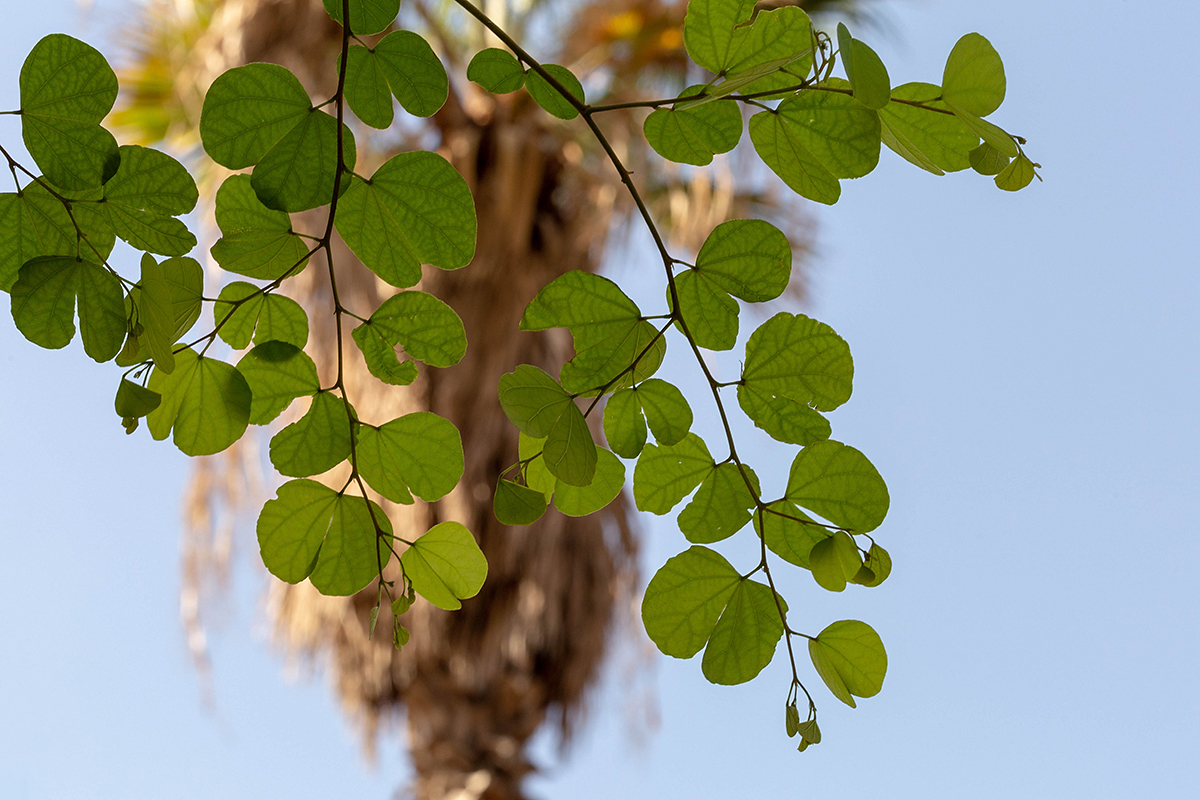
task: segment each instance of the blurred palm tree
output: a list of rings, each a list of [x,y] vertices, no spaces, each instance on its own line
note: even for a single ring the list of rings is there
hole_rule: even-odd
[[[447,105],[428,121],[409,120],[383,133],[357,127],[360,172],[367,174],[397,150],[431,146],[451,160],[473,189],[480,226],[475,260],[457,272],[429,271],[420,287],[442,298],[462,316],[470,345],[462,364],[425,373],[411,388],[385,387],[370,376],[361,361],[347,363],[347,390],[360,415],[381,421],[416,410],[431,410],[451,420],[462,433],[467,465],[459,488],[437,504],[385,505],[396,527],[418,533],[442,519],[457,519],[475,533],[491,567],[483,592],[451,614],[419,602],[406,616],[412,642],[396,653],[387,636],[366,637],[374,589],[350,598],[323,597],[307,586],[272,582],[270,611],[278,642],[290,653],[329,667],[345,712],[360,725],[370,748],[381,729],[404,720],[416,776],[413,793],[420,800],[521,799],[521,779],[532,770],[525,743],[550,718],[566,743],[602,666],[618,611],[632,608],[638,541],[623,497],[602,514],[575,520],[552,511],[529,528],[506,528],[493,519],[490,498],[501,469],[516,461],[517,434],[500,409],[494,390],[501,375],[521,363],[536,363],[552,373],[570,356],[570,339],[561,331],[516,334],[520,314],[540,287],[568,269],[598,270],[608,249],[623,241],[632,208],[615,175],[582,127],[551,120],[523,93],[489,96],[464,79],[465,63],[476,49],[492,44],[478,26],[445,0],[414,0],[401,11],[404,26],[425,33],[450,70],[452,87]],[[320,101],[334,94],[340,31],[317,0],[143,0],[121,32],[123,99],[111,120],[127,141],[158,142],[191,155],[210,196],[225,173],[203,158],[196,130],[205,89],[224,69],[261,60],[286,65]],[[685,4],[669,0],[483,0],[484,9],[538,54],[569,66],[584,79],[590,102],[619,102],[672,95],[702,76],[689,73],[681,35]],[[717,222],[753,214],[774,219],[804,252],[810,225],[796,203],[777,204],[768,192],[734,190],[729,160],[709,169],[683,169],[648,156],[639,128],[644,111],[605,114],[606,133],[634,173],[676,247],[694,250]],[[230,534],[212,521],[240,501],[258,458],[245,443],[233,452],[200,463],[189,492],[182,606],[194,654],[205,657],[198,599],[205,581],[223,572]],[[367,312],[395,291],[369,273],[343,245],[337,254],[342,302]],[[308,269],[284,287],[315,316],[332,307],[324,269]],[[315,324],[309,350],[327,375],[336,361],[334,330]],[[846,5],[848,0],[798,2],[813,12]],[[320,230],[320,209],[296,223],[299,230]]]

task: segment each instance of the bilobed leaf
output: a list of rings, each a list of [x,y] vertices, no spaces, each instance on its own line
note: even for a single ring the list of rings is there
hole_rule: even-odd
[[[427,293],[418,291],[406,291],[393,295],[383,302],[369,318],[369,323],[389,344],[402,346],[409,355],[434,367],[448,367],[458,363],[465,353],[467,343],[464,328],[460,318],[447,304]]]
[[[184,257],[166,259],[160,265],[170,295],[175,326],[172,341],[176,341],[191,329],[200,316],[203,296],[203,269],[195,259]]]
[[[357,451],[358,467],[369,484],[383,495],[397,502],[412,502],[406,499],[408,491],[427,502],[437,501],[449,493],[461,479],[464,466],[463,448],[459,433],[452,423],[432,412],[415,412],[392,420],[378,428],[359,426]]]
[[[247,175],[233,175],[226,179],[217,193],[215,216],[224,236],[212,248],[213,257],[224,269],[256,279],[276,280],[298,265],[310,249],[302,238],[293,233],[290,218],[286,213],[270,209],[263,205],[253,190],[251,177]]]
[[[38,42],[27,56],[20,73],[21,113],[24,141],[29,152],[50,181],[65,190],[81,190],[99,186],[116,171],[119,158],[117,144],[113,136],[98,125],[114,104],[118,89],[115,73],[101,54],[89,45],[65,34],[51,34]]]
[[[289,343],[301,348],[306,345],[309,331],[309,323],[307,313],[296,301],[282,295],[273,293],[264,296],[261,308],[258,313],[258,321],[253,340],[257,345],[270,341],[280,341]]]
[[[809,642],[810,655],[819,674],[836,697],[852,707],[856,705],[852,696],[871,697],[881,690],[887,667],[886,651],[877,633],[868,624],[855,620],[843,620],[831,624]]]
[[[311,109],[259,161],[251,176],[252,187],[261,202],[269,208],[287,212],[297,212],[316,208],[330,203],[338,167],[338,125],[335,118],[321,110]],[[353,136],[348,127],[342,124],[343,162],[347,171],[352,170],[356,162],[356,150]],[[349,175],[343,175],[339,185],[343,192],[349,184]]]
[[[132,145],[120,147],[120,164],[116,173],[104,186],[105,203],[125,206],[164,216],[174,217],[191,212],[195,207],[198,197],[198,191],[194,180],[183,165],[169,155],[153,149]]]
[[[862,570],[855,576],[854,581],[868,587],[875,587],[884,582],[890,575],[892,568],[892,561],[889,553],[879,545],[873,543],[863,564]]]
[[[672,384],[662,380],[653,378],[642,382],[636,387],[637,397],[651,431],[660,445],[674,445],[683,439],[689,432],[693,418],[691,409],[681,391]]]
[[[858,573],[862,565],[861,557],[852,539],[842,531],[837,532],[814,543],[809,553],[809,567],[815,580],[821,587],[833,592],[841,592]]]
[[[711,163],[714,154],[728,152],[736,146],[741,136],[743,124],[741,113],[733,100],[723,100],[692,106],[682,105],[676,108],[658,108],[649,115],[642,126],[647,142],[660,155],[672,161],[702,166]],[[685,97],[697,94],[705,87],[696,84],[684,90],[680,96]]]
[[[578,406],[572,401],[565,408],[548,433],[544,447],[543,455],[547,468],[559,481],[576,486],[587,486],[592,483],[596,468],[597,452],[590,430]]]
[[[173,442],[186,455],[210,455],[224,450],[243,434],[248,423],[252,396],[246,380],[233,366],[212,358],[201,357],[189,348],[176,354],[176,369],[169,375],[155,369],[147,387],[163,396],[163,403],[147,417],[147,423],[154,439],[164,439],[173,430]]]
[[[781,312],[764,323],[751,335],[746,347],[746,359],[742,376],[743,384],[824,411],[833,410],[848,400],[852,391],[853,363],[848,345],[829,326],[808,317]]]
[[[126,330],[124,293],[116,276],[97,264],[67,256],[51,256],[32,259],[23,266],[11,291],[11,312],[16,326],[29,341],[49,349],[59,349],[70,343],[75,333],[74,317],[77,302],[81,337],[86,353],[99,363],[111,360],[120,351]]]
[[[1014,161],[995,177],[995,184],[1001,189],[1007,191],[1019,191],[1031,183],[1036,174],[1034,165],[1024,154],[1020,154]]]
[[[637,509],[661,515],[667,513],[703,481],[714,468],[715,463],[702,439],[694,433],[690,433],[676,445],[646,445],[635,469],[634,482],[634,497]]]
[[[470,532],[460,523],[450,521],[436,524],[401,555],[401,563],[407,576],[418,593],[435,606],[448,610],[455,610],[461,607],[461,600],[476,596],[487,576],[487,562]]]
[[[384,383],[391,385],[409,385],[418,377],[418,371],[415,362],[410,359],[400,362],[393,343],[389,342],[381,329],[366,322],[352,331],[352,337],[360,349],[369,372]]]
[[[968,153],[979,144],[979,137],[957,117],[916,107],[907,103],[892,102],[880,111],[883,142],[900,155],[914,164],[935,174],[960,171],[968,167]],[[908,83],[894,88],[892,92],[892,99],[919,102],[936,109],[947,110],[945,104],[938,100],[941,94],[940,86],[924,83]]]
[[[702,482],[694,497],[678,516],[678,524],[688,541],[703,544],[713,543],[728,538],[750,522],[754,500],[737,465],[729,462],[716,467]],[[751,470],[750,477],[757,490],[758,486],[757,476]]]
[[[762,535],[768,548],[786,561],[806,569],[810,568],[810,555],[814,545],[828,537],[829,533],[824,527],[816,524],[804,524],[804,520],[811,519],[795,505],[784,499],[768,504],[762,515],[761,525],[756,511],[754,517],[755,530]]]
[[[469,263],[474,254],[476,231],[474,201],[461,175],[442,157],[433,153],[420,151],[399,154],[383,164],[368,182],[355,177],[337,206],[337,230],[365,265],[390,284],[402,288],[414,285],[421,279],[421,265],[427,263],[443,269],[456,269]]]
[[[295,76],[284,67],[263,63],[254,63],[227,70],[215,80],[205,96],[199,126],[199,131],[205,151],[220,165],[236,170],[255,165],[290,131],[308,115],[312,108],[308,94]]]
[[[131,244],[134,248],[167,256],[181,256],[191,251],[196,246],[196,239],[183,222],[175,218],[159,216],[133,208],[116,204],[106,204],[104,208],[111,228],[121,239]]]
[[[526,76],[525,82],[528,92],[543,110],[555,117],[566,120],[572,119],[578,115],[578,110],[559,91],[535,70],[530,70]],[[581,103],[585,102],[584,91],[578,79],[568,68],[555,64],[543,64],[544,69],[565,89],[577,100]]]
[[[552,497],[559,482],[548,470],[542,455],[546,439],[532,437],[520,432],[518,440],[518,454],[521,461],[526,462],[524,475],[526,487],[542,492],[548,503]]]
[[[886,485],[878,472],[862,453],[850,446],[827,439],[805,447],[794,459],[789,476],[786,499],[818,514],[838,526],[861,532],[868,532],[878,527],[886,516],[890,502]]]
[[[414,32],[401,30],[389,33],[375,46],[374,51],[392,92],[407,112],[419,117],[430,117],[443,106],[448,96],[448,78],[444,67],[426,40]]]
[[[675,277],[675,287],[679,302],[679,311],[692,339],[698,346],[717,351],[732,349],[737,342],[739,305],[728,294],[705,274],[689,268]]]
[[[387,129],[394,119],[393,96],[379,59],[374,51],[360,45],[353,45],[349,47],[344,93],[346,102],[357,117],[365,124],[378,129]]]
[[[234,281],[222,288],[214,305],[214,318],[218,326],[217,333],[220,338],[235,349],[243,349],[249,345],[253,335],[263,301],[263,296],[259,287],[244,281]]]
[[[529,525],[536,521],[545,513],[547,506],[545,495],[541,492],[506,480],[499,480],[494,496],[493,511],[496,518],[502,525],[519,526]]]
[[[856,99],[840,93],[808,91],[785,99],[776,109],[790,138],[795,140],[836,178],[859,178],[871,172],[878,163],[881,140],[881,131],[878,113],[870,108],[864,108]]]
[[[748,302],[763,302],[781,296],[791,277],[792,257],[791,247],[785,235],[773,225],[763,220],[746,220],[730,220],[720,224],[708,235],[697,256],[695,269],[730,294]]]
[[[1010,163],[1011,159],[985,141],[970,151],[968,158],[972,169],[981,175],[992,176],[1000,175]]]
[[[766,64],[785,61],[787,73],[748,86],[747,91],[752,93],[799,84],[812,68],[812,31],[809,16],[797,6],[760,11],[755,17],[747,35],[743,38],[726,71],[732,77]],[[766,85],[769,80],[774,85]]]
[[[689,56],[698,65],[714,73],[721,73],[730,65],[749,32],[746,27],[738,27],[750,19],[754,8],[754,0],[692,0],[688,4],[684,24],[684,43]]]
[[[349,596],[363,589],[378,576],[382,566],[387,564],[390,558],[391,525],[385,513],[377,504],[367,501],[361,497],[339,495],[315,567],[309,577],[311,584],[322,594],[336,596]]]
[[[836,177],[805,148],[796,129],[796,125],[773,111],[763,111],[751,117],[749,128],[751,139],[760,158],[795,192],[809,199],[829,205],[835,204],[840,196],[840,186]]]
[[[729,599],[741,581],[739,574],[721,555],[706,547],[695,546],[668,560],[648,583],[642,602],[641,615],[648,635],[662,653],[678,658],[690,658],[700,651],[708,641]]]
[[[730,597],[709,639],[702,662],[703,674],[710,682],[725,685],[734,685],[750,681],[771,661],[777,643],[783,632],[783,621],[774,594],[768,586],[749,580],[741,580]],[[780,600],[780,606],[786,610],[786,606]]]
[[[527,364],[521,364],[513,371],[502,376],[499,383],[499,400],[504,412],[519,430],[537,439],[548,436],[553,426],[572,402],[570,396],[561,385],[541,369]]]
[[[114,403],[116,413],[123,418],[135,418],[144,417],[155,409],[161,403],[161,396],[155,392],[123,378],[120,384]]]
[[[308,355],[293,345],[277,341],[269,341],[255,347],[240,360],[237,367],[251,389],[252,401],[248,420],[250,424],[262,425],[271,422],[296,398],[316,394],[320,388],[319,380],[314,363]]]
[[[1002,60],[990,42],[979,33],[968,33],[959,39],[949,56],[945,66],[942,84],[942,93],[946,102],[979,117],[986,117],[997,109],[1003,101],[1006,90],[1006,80]]]
[[[869,109],[880,109],[887,105],[890,99],[891,84],[886,68],[874,50],[864,43],[852,37],[844,24],[839,22],[837,35],[841,57],[856,100]]]
[[[950,103],[947,103],[947,108],[976,135],[1004,155],[1010,158],[1015,158],[1019,155],[1019,151],[1011,135],[998,126]]]
[[[625,466],[612,452],[604,448],[596,447],[597,461],[594,475],[588,486],[577,486],[561,480],[557,482],[553,497],[554,506],[565,515],[575,517],[586,516],[602,509],[614,500],[623,488],[625,480]]]
[[[303,417],[279,431],[271,440],[269,453],[272,464],[281,474],[293,477],[305,477],[326,472],[349,457],[351,452],[351,418],[353,414],[344,400],[329,392],[322,392],[315,396],[309,409]]]
[[[354,34],[369,35],[381,32],[394,21],[399,11],[400,0],[350,0],[349,5],[350,29]],[[340,24],[344,24],[342,16],[343,0],[323,0],[324,7],[330,17]]]
[[[144,339],[157,368],[168,373],[173,372],[175,359],[173,354],[174,336],[176,325],[171,289],[167,282],[165,269],[147,252],[141,259],[141,278],[137,303]]]
[[[487,48],[476,53],[472,58],[467,70],[468,79],[478,84],[487,91],[496,94],[504,94],[516,91],[525,85],[525,72],[518,60],[509,51],[496,48]]]
[[[641,453],[647,439],[647,427],[636,392],[631,389],[621,389],[610,396],[604,410],[603,426],[605,437],[611,450],[624,458],[635,458]]]
[[[737,394],[740,407],[755,424],[759,428],[778,441],[805,446],[814,442],[830,438],[831,430],[828,420],[819,413],[808,406],[784,396],[777,396],[752,384],[743,384],[738,386]]]
[[[33,183],[20,194],[8,193],[0,194],[0,291],[10,291],[17,278],[21,266],[38,256],[76,256],[79,251],[73,225],[61,203],[41,189],[42,198],[37,198],[34,190],[40,188]],[[49,199],[49,203],[36,201]]]

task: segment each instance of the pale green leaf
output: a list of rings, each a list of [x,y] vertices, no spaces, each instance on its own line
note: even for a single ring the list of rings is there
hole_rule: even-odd
[[[317,208],[331,202],[338,168],[338,124],[334,117],[318,109],[311,109],[259,161],[252,174],[252,186],[260,201],[269,208],[287,212],[297,212]],[[356,160],[355,141],[349,128],[342,124],[342,159],[347,173],[353,170]],[[345,191],[350,182],[348,174],[344,174],[339,183],[340,191]]]
[[[794,191],[808,199],[830,205],[834,204],[840,196],[840,186],[836,177],[805,148],[796,130],[797,126],[773,111],[763,111],[751,117],[749,128],[751,139],[760,158]]]
[[[704,544],[713,543],[728,538],[750,522],[754,499],[738,466],[732,463],[723,463],[711,471],[701,484],[694,497],[678,516],[678,526],[689,542]],[[753,472],[749,471],[750,479],[758,492],[758,481]]]
[[[126,379],[122,378],[114,403],[115,410],[118,416],[125,418],[133,418],[144,417],[155,409],[162,402],[159,394]]]
[[[647,426],[641,410],[637,395],[632,389],[622,389],[610,395],[604,410],[603,426],[605,437],[610,448],[617,454],[625,458],[635,458],[641,453],[647,438]]]
[[[996,149],[1003,155],[1015,159],[1019,154],[1019,150],[1011,135],[998,126],[948,102],[947,107],[975,134]]]
[[[365,500],[360,497],[340,495],[335,506],[316,564],[309,578],[314,588],[324,595],[347,596],[355,594],[376,579],[390,558],[391,526],[387,516],[377,504]]]
[[[815,580],[821,587],[833,592],[841,592],[857,574],[862,565],[862,560],[852,539],[845,532],[837,531],[830,536],[821,539],[813,544],[808,556],[810,569]]]
[[[1031,183],[1036,174],[1034,165],[1024,154],[1020,154],[1015,160],[996,176],[995,183],[1001,189],[1007,191],[1019,191]]]
[[[256,345],[271,341],[280,341],[289,343],[301,348],[307,344],[309,329],[309,322],[307,314],[295,300],[278,294],[273,293],[264,296],[261,308],[258,313],[258,322],[253,341]]]
[[[736,103],[730,99],[698,105],[656,109],[644,120],[643,129],[647,142],[660,155],[672,161],[702,166],[711,163],[714,154],[728,152],[736,146],[741,136],[743,125],[742,115]],[[680,96],[686,97],[698,94],[704,87],[696,84],[684,90]]]
[[[836,178],[859,178],[871,172],[878,163],[881,140],[880,114],[869,108],[864,108],[856,99],[840,93],[809,91],[786,99],[778,106],[777,111],[789,138],[794,140]]]
[[[598,456],[591,432],[578,406],[572,401],[564,409],[549,431],[544,447],[543,455],[547,468],[559,481],[581,487],[590,485],[594,478]]]
[[[276,418],[295,398],[317,394],[320,388],[319,380],[313,360],[301,350],[293,345],[277,341],[268,341],[254,348],[241,359],[237,366],[251,390],[252,399],[248,423],[259,425],[267,424]]]
[[[401,557],[401,563],[407,576],[417,592],[434,605],[447,610],[455,610],[461,607],[461,600],[476,596],[487,576],[487,561],[470,532],[460,523],[449,521],[437,524],[417,540]]]
[[[743,384],[738,386],[737,394],[740,407],[756,426],[778,441],[805,446],[817,441],[828,439],[832,430],[827,419],[807,405],[783,396],[777,396],[752,384]]]
[[[596,468],[592,481],[586,486],[576,486],[564,481],[558,481],[554,492],[553,499],[555,507],[565,515],[575,517],[585,516],[600,510],[607,506],[620,494],[625,482],[625,466],[610,450],[598,447]]]
[[[890,99],[891,84],[886,68],[874,50],[864,43],[852,37],[844,24],[839,22],[837,33],[840,54],[856,100],[869,109],[879,109],[885,107]]]
[[[32,259],[21,268],[18,279],[11,289],[11,312],[16,326],[28,340],[48,349],[59,349],[70,343],[75,333],[74,320],[77,300],[81,336],[86,353],[99,363],[111,360],[120,351],[127,327],[124,294],[119,281],[112,273],[97,264],[64,256],[51,256]]]
[[[969,152],[969,160],[971,168],[978,173],[987,176],[997,176],[1009,166],[1011,158],[1003,154],[987,142],[983,142]]]
[[[739,26],[750,20],[755,5],[754,0],[691,0],[688,4],[684,24],[684,43],[689,56],[698,65],[714,73],[722,73],[729,67],[749,32],[748,28]]]
[[[310,249],[302,238],[293,233],[289,216],[283,212],[269,209],[260,202],[253,189],[251,175],[233,175],[226,179],[217,193],[215,216],[224,236],[212,248],[213,258],[226,270],[257,279],[275,280],[294,270],[298,271]]]
[[[856,706],[852,696],[873,697],[881,690],[887,667],[886,651],[877,633],[868,624],[855,620],[843,620],[831,624],[809,642],[810,655],[819,674],[836,697],[852,707]]]
[[[848,400],[852,391],[853,363],[848,345],[829,326],[805,316],[781,312],[767,321],[752,334],[747,344],[742,380],[745,385],[824,411],[833,410]]]
[[[248,424],[252,395],[246,380],[233,366],[212,358],[201,357],[189,348],[176,354],[176,369],[169,375],[155,369],[147,387],[163,396],[163,403],[147,417],[147,424],[154,438],[163,439],[173,430],[173,442],[186,455],[210,455],[224,450],[240,437]]]
[[[738,332],[738,305],[732,297],[705,274],[693,269],[687,269],[675,277],[675,287],[679,303],[679,312],[693,342],[700,347],[713,350],[729,350],[735,346]]]
[[[674,445],[683,439],[689,432],[693,419],[692,411],[682,393],[677,387],[665,381],[653,378],[642,382],[636,388],[637,397],[651,431],[660,445]]]
[[[690,658],[700,651],[708,641],[729,599],[741,581],[739,574],[722,556],[709,548],[695,546],[668,560],[648,583],[642,602],[641,616],[648,635],[662,653],[678,658]]]
[[[254,63],[227,70],[215,80],[205,96],[199,124],[199,131],[205,152],[218,164],[234,170],[256,165],[288,133],[310,114],[312,107],[308,94],[295,76],[285,68],[274,64]]]
[[[886,516],[890,502],[886,485],[876,469],[861,452],[850,446],[827,439],[805,447],[794,459],[789,475],[787,499],[822,516],[837,526],[867,533],[878,527]]]
[[[329,392],[322,392],[315,396],[309,409],[302,418],[280,430],[271,440],[269,451],[271,463],[281,474],[293,477],[303,477],[321,474],[336,466],[351,455],[351,432],[353,412],[344,400]]]
[[[532,365],[522,364],[513,371],[502,376],[499,382],[499,398],[501,406],[507,416],[519,430],[536,438],[543,438],[549,435],[551,429],[572,402],[569,394],[564,391],[560,384],[542,370]]]
[[[168,373],[173,372],[175,360],[173,355],[174,335],[176,327],[173,300],[164,268],[147,252],[141,259],[141,279],[139,285],[139,293],[136,303],[139,313],[138,319],[143,329],[144,340],[157,368]]]
[[[437,501],[452,491],[461,478],[464,466],[463,448],[459,432],[449,421],[431,412],[415,412],[392,420],[378,428],[360,426],[357,455],[359,469],[369,484],[383,495],[398,502],[403,502],[407,494],[401,487],[427,502]]]
[[[880,111],[884,143],[907,160],[935,174],[959,171],[968,168],[968,153],[979,144],[979,137],[956,116],[920,108],[897,100],[917,102],[939,110],[949,110],[938,99],[942,93],[940,87],[926,83],[907,83],[892,89],[893,102]]]
[[[959,39],[946,61],[942,83],[942,93],[946,102],[979,117],[985,117],[994,112],[1002,104],[1006,90],[1006,81],[1002,60],[990,42],[979,33],[968,33]]]
[[[751,85],[751,92],[798,84],[811,71],[813,42],[810,18],[804,11],[794,6],[762,11],[756,15],[747,35],[741,37],[741,42],[726,71],[729,75],[734,76],[765,64],[786,60],[788,74],[781,77],[776,86]]]
[[[263,296],[259,287],[244,281],[234,281],[222,288],[214,305],[214,318],[218,326],[217,333],[220,338],[235,349],[243,349],[248,346],[252,338],[263,302]]]
[[[352,337],[360,349],[369,372],[384,383],[391,385],[409,385],[417,378],[418,372],[415,362],[410,359],[400,362],[394,344],[388,341],[381,329],[367,322],[352,330]]]
[[[763,537],[768,548],[786,561],[806,569],[810,568],[810,555],[814,545],[829,537],[827,529],[813,521],[795,505],[784,499],[768,504],[762,514],[761,524],[756,511],[754,521],[755,530]]]
[[[702,662],[702,673],[711,683],[733,685],[751,681],[771,660],[784,628],[779,608],[786,608],[781,601],[776,606],[776,597],[768,586],[750,580],[741,580],[730,597],[709,639]]]
[[[714,468],[715,463],[702,439],[694,433],[690,433],[676,445],[646,445],[635,469],[634,480],[634,497],[637,509],[661,515],[667,513],[703,481]]]
[[[393,295],[383,302],[369,318],[369,323],[389,344],[402,346],[409,355],[434,367],[448,367],[458,363],[465,353],[467,342],[462,321],[447,304],[427,293],[418,291],[406,291]]]
[[[696,269],[727,292],[747,302],[763,302],[781,296],[791,277],[792,255],[791,247],[785,235],[773,225],[761,220],[745,220],[730,220],[720,224],[707,237],[697,256]]]

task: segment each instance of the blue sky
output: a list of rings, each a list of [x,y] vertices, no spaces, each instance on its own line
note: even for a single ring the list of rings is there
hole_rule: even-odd
[[[544,797],[709,798],[810,795],[906,798],[1111,798],[1190,795],[1196,783],[1200,696],[1196,683],[1200,486],[1200,270],[1197,68],[1191,53],[1200,13],[1192,4],[1156,2],[925,2],[884,4],[895,31],[889,36],[863,34],[881,53],[895,81],[936,80],[957,36],[972,29],[988,36],[1007,62],[1008,98],[996,121],[1024,136],[1047,181],[1013,196],[970,174],[936,179],[885,153],[874,175],[846,184],[838,206],[818,210],[819,246],[808,313],[834,326],[850,343],[856,362],[855,397],[833,416],[834,436],[865,451],[888,480],[893,505],[880,537],[897,565],[884,587],[829,596],[798,573],[781,587],[805,625],[816,630],[835,618],[862,618],[878,629],[889,649],[890,668],[883,692],[851,711],[818,687],[824,743],[800,756],[783,734],[784,664],[775,663],[750,685],[729,688],[706,685],[695,662],[656,658],[640,675],[654,687],[660,725],[633,738],[621,661],[594,700],[590,725],[562,765],[546,738],[535,749],[549,768],[532,786]],[[384,743],[376,766],[368,765],[321,677],[291,682],[263,637],[255,547],[241,537],[235,586],[214,637],[216,709],[205,709],[177,620],[179,498],[187,460],[168,445],[124,434],[110,408],[116,375],[72,347],[65,353],[38,350],[6,323],[0,325],[3,546],[4,579],[0,589],[0,798],[386,797],[409,773],[398,742]],[[65,30],[104,46],[101,27],[79,24],[70,0],[45,0],[11,9],[0,33],[0,106],[16,107],[16,77],[22,57],[43,34]],[[647,570],[686,546],[671,519],[645,518]],[[761,476],[786,470],[786,453],[765,444],[752,462]],[[662,290],[628,268],[616,276],[649,297]],[[681,360],[672,365],[674,380],[697,388],[695,371]],[[16,143],[20,129],[5,117],[0,142]],[[699,426],[713,419],[695,403]],[[731,375],[737,361],[713,359]]]

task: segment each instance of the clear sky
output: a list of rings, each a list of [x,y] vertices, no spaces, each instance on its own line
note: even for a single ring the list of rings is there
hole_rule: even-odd
[[[1047,182],[1010,196],[973,174],[933,178],[886,152],[874,175],[846,184],[838,206],[819,210],[819,249],[807,312],[831,324],[849,341],[856,360],[855,397],[832,416],[834,436],[867,452],[889,483],[893,507],[880,535],[897,565],[884,587],[829,596],[798,571],[781,587],[804,626],[816,630],[837,618],[862,618],[875,626],[888,646],[890,668],[883,692],[851,711],[817,685],[825,743],[800,755],[783,733],[784,665],[780,659],[749,685],[729,689],[704,683],[697,662],[653,658],[639,678],[654,688],[659,726],[631,736],[630,705],[646,709],[627,689],[621,659],[594,700],[591,723],[564,764],[544,739],[536,749],[549,770],[533,786],[545,798],[729,798],[733,797],[1062,798],[1183,797],[1195,792],[1200,736],[1198,547],[1200,408],[1200,153],[1192,143],[1200,118],[1194,45],[1200,9],[1178,2],[924,2],[887,3],[890,35],[864,34],[888,63],[894,81],[938,80],[945,56],[961,32],[986,34],[1006,60],[1009,97],[995,119],[1026,138]],[[398,743],[384,743],[378,764],[367,766],[321,677],[291,682],[263,637],[254,542],[240,538],[235,588],[213,639],[216,710],[205,709],[178,623],[178,518],[187,458],[143,433],[126,438],[110,407],[117,377],[72,346],[66,353],[39,350],[0,320],[2,562],[0,644],[0,797],[103,799],[317,797],[386,798],[409,772]],[[9,8],[0,35],[0,107],[16,108],[16,78],[23,55],[47,32],[80,33],[105,49],[101,26],[79,24],[70,0],[43,0]],[[686,547],[671,518],[645,518],[647,569]],[[764,446],[752,465],[779,484],[785,449]],[[627,268],[621,277],[649,297],[662,291]],[[19,141],[15,119],[3,117],[0,142]],[[679,360],[672,377],[695,388],[694,371]],[[735,359],[713,359],[731,375]]]

